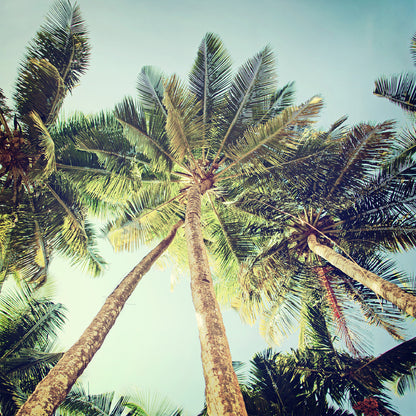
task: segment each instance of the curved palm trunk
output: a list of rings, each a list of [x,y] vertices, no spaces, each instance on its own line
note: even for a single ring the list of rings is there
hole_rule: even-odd
[[[114,324],[122,309],[144,274],[149,270],[154,263],[166,250],[175,236],[178,229],[184,222],[180,220],[172,229],[166,238],[161,241],[152,251],[143,258],[108,297],[101,309],[76,343],[66,352],[56,365],[38,385],[35,390],[15,416],[47,416],[52,415],[57,406],[62,402],[77,379],[81,375],[103,343],[107,335]]]
[[[215,296],[206,250],[203,240],[200,220],[201,214],[201,195],[205,190],[198,184],[189,187],[185,221],[185,227],[191,278],[191,287],[193,302],[196,313],[201,349],[201,355],[206,387],[205,393],[208,412],[209,416],[247,416],[244,402],[235,372],[232,366],[232,359],[219,306]]]
[[[411,316],[416,317],[416,297],[404,291],[395,284],[385,280],[373,273],[364,269],[357,264],[337,253],[331,248],[318,242],[315,235],[312,234],[308,236],[308,245],[311,251],[321,257],[353,279],[357,281],[371,290],[379,296],[390,302],[406,313]]]

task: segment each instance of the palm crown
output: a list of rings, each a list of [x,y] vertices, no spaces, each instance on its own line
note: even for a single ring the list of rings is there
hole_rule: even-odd
[[[63,146],[56,146],[58,138],[63,136],[57,118],[66,95],[72,91],[87,68],[89,57],[89,46],[85,27],[78,7],[64,1],[56,4],[29,46],[19,70],[14,97],[15,105],[13,110],[6,106],[5,97],[0,93],[0,178],[2,190],[0,197],[1,228],[6,230],[1,236],[1,281],[8,274],[18,272],[38,283],[45,279],[52,249],[56,249],[84,265],[95,274],[99,273],[104,263],[96,252],[91,226],[85,221],[86,211],[77,189],[59,168],[61,164],[72,157],[68,153],[68,136]]]
[[[246,277],[241,277],[242,287],[239,305],[243,314],[254,316],[263,308],[263,331],[272,339],[280,333],[284,333],[300,312],[303,302],[310,302],[310,289],[321,291],[350,348],[357,353],[345,316],[351,308],[347,307],[348,299],[358,301],[366,318],[372,323],[383,326],[394,336],[399,336],[398,311],[388,305],[379,306],[378,295],[318,257],[311,248],[310,239],[314,236],[319,243],[332,248],[365,268],[383,276],[387,280],[401,284],[406,280],[404,274],[394,273],[389,265],[380,256],[380,250],[391,250],[408,249],[414,247],[416,226],[414,222],[414,162],[411,155],[414,145],[413,140],[399,142],[393,137],[392,124],[388,122],[375,125],[362,124],[351,129],[341,128],[343,120],[339,121],[327,133],[305,132],[307,138],[299,151],[306,156],[313,148],[316,156],[302,168],[296,167],[296,173],[290,169],[253,186],[244,185],[245,191],[236,196],[236,204],[240,209],[257,215],[264,222],[252,225],[249,231],[255,231],[263,236],[263,249],[248,262]]]

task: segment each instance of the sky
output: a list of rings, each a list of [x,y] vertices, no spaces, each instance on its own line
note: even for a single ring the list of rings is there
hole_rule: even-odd
[[[184,1],[166,0],[78,0],[88,28],[92,48],[90,67],[78,86],[64,103],[63,116],[67,117],[75,112],[94,113],[100,110],[111,109],[127,95],[134,95],[139,71],[145,65],[154,65],[169,75],[175,73],[185,80],[195,58],[198,46],[205,33],[212,32],[219,34],[233,59],[235,69],[266,45],[270,45],[276,56],[278,78],[281,86],[290,81],[295,81],[296,103],[301,103],[315,95],[322,95],[325,105],[316,126],[325,128],[345,114],[350,124],[361,122],[378,122],[393,119],[408,123],[402,111],[391,103],[372,94],[374,82],[379,76],[416,70],[412,64],[409,51],[410,39],[416,31],[416,1],[358,0],[343,1],[307,0],[238,0]],[[157,392],[186,409],[188,415],[196,415],[203,406],[203,381],[198,337],[187,277],[181,278],[172,291],[170,282],[172,270],[166,259],[145,276],[126,306],[104,344],[82,377],[94,392],[112,391],[126,392],[134,388]],[[67,348],[75,341],[97,312],[107,296],[121,279],[146,254],[147,248],[134,253],[114,254],[107,241],[101,241],[102,252],[110,264],[104,276],[93,279],[60,259],[53,262],[51,270],[56,288],[55,299],[68,307],[68,322],[60,341],[63,348]],[[0,49],[0,86],[8,97],[12,96],[18,66],[28,43],[39,27],[54,2],[47,0],[1,0],[0,7],[2,38]],[[234,311],[224,311],[225,324],[234,360],[248,361],[254,353],[267,347],[255,327],[244,326]],[[403,400],[395,400],[402,415],[411,415],[416,401],[416,394],[412,393]],[[395,344],[377,332],[374,338],[374,354],[380,353]],[[409,254],[406,263],[415,274],[415,255]],[[293,339],[279,348],[284,349],[293,344]]]

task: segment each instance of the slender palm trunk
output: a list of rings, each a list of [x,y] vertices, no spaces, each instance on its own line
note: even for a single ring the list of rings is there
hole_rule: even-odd
[[[337,253],[331,248],[318,242],[315,235],[312,234],[308,236],[308,245],[311,251],[321,257],[353,279],[357,281],[371,290],[379,296],[390,302],[406,313],[411,316],[416,317],[416,297],[404,291],[395,284],[385,280],[373,273],[364,269],[357,264]]]
[[[116,320],[130,295],[131,295],[144,274],[149,270],[154,263],[166,250],[175,236],[178,229],[184,222],[180,220],[172,229],[166,238],[161,241],[153,250],[142,259],[109,296],[101,309],[76,343],[66,352],[56,365],[38,385],[35,390],[15,416],[51,416],[58,405],[62,402],[77,379],[81,375],[103,343],[106,337]]]
[[[206,387],[205,393],[208,412],[210,416],[247,416],[244,402],[238,381],[232,365],[232,359],[220,309],[215,296],[206,250],[203,240],[201,226],[201,195],[203,191],[198,183],[189,188],[185,222],[185,230],[187,242],[191,279],[191,287],[193,302],[196,313],[201,349],[201,355]]]

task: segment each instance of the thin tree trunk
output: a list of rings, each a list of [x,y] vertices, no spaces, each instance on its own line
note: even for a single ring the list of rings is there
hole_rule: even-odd
[[[379,296],[390,302],[406,313],[411,316],[416,317],[416,297],[404,291],[395,284],[385,280],[373,273],[364,269],[357,264],[337,253],[331,248],[318,242],[315,235],[312,234],[308,236],[308,245],[311,251],[321,257],[353,279],[357,281],[371,290]]]
[[[184,222],[180,220],[172,229],[166,238],[161,241],[152,251],[143,258],[108,297],[101,309],[79,339],[63,356],[56,365],[38,385],[35,390],[15,416],[50,416],[66,396],[77,379],[81,375],[103,343],[107,335],[114,324],[122,309],[144,274],[149,270],[154,263],[166,250],[175,236],[178,229]]]
[[[200,184],[195,184],[189,188],[185,222],[185,229],[191,278],[191,287],[193,302],[195,308],[201,348],[201,355],[206,387],[205,391],[208,414],[212,416],[242,416],[247,415],[243,398],[237,378],[232,365],[232,359],[220,309],[215,296],[206,250],[203,240],[201,226],[201,192]]]

